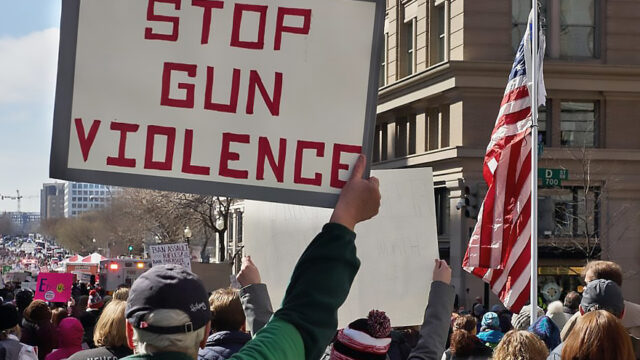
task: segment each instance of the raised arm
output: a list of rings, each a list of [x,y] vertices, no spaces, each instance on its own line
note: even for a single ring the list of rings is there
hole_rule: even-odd
[[[238,281],[242,287],[240,290],[240,298],[247,321],[247,329],[253,336],[267,324],[273,314],[272,306],[266,284],[262,283],[259,271],[249,255],[242,259],[242,264],[241,269],[237,276]]]
[[[345,301],[360,264],[356,254],[354,226],[359,222],[369,219],[377,214],[380,202],[380,196],[377,178],[362,179],[365,167],[365,157],[360,155],[349,180],[343,189],[330,220],[308,246],[296,265],[284,297],[281,309],[275,313],[272,320],[238,353],[234,355],[233,359],[295,359],[303,357],[307,359],[318,359],[337,330],[337,310]],[[303,350],[300,354],[300,345]]]
[[[409,355],[408,359],[417,360],[440,360],[445,350],[446,343],[450,322],[450,318],[455,296],[453,287],[450,285],[451,279],[451,269],[444,260],[437,260],[436,258],[433,274],[429,298],[425,312],[423,323],[420,330],[421,337],[416,346]]]

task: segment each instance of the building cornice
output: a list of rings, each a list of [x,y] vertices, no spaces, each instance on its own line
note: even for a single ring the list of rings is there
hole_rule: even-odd
[[[406,105],[437,96],[454,89],[463,91],[467,89],[486,90],[499,90],[504,89],[511,62],[451,61],[427,69],[395,82],[379,89],[377,110],[379,114]],[[595,91],[633,97],[640,95],[640,66],[612,65],[585,63],[574,63],[554,61],[547,61],[544,65],[544,74],[547,91]]]

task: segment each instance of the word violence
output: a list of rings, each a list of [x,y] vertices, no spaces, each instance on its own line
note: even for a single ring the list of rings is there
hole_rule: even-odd
[[[303,174],[303,163],[311,157],[324,158],[327,146],[324,142],[297,140],[293,157],[293,164],[285,159],[292,157],[287,152],[287,139],[281,137],[275,145],[267,137],[261,136],[255,138],[248,134],[224,132],[220,134],[220,147],[218,176],[237,179],[249,179],[250,170],[255,174],[255,180],[265,180],[266,163],[277,182],[281,183],[285,182],[285,167],[294,166],[293,179],[286,179],[294,183],[320,187],[326,182],[326,174],[314,171],[313,175]],[[146,125],[144,159],[138,159],[126,156],[128,136],[139,132],[141,126],[137,124],[111,121],[109,130],[120,134],[118,144],[113,150],[114,156],[106,156],[106,165],[111,167],[140,168],[151,170],[171,171],[177,169],[186,174],[211,176],[211,167],[207,164],[192,164],[194,144],[194,129],[184,129],[183,149],[176,149],[176,139],[178,132],[176,127],[152,125]],[[335,143],[332,147],[329,186],[335,188],[342,188],[346,182],[340,179],[340,171],[349,170],[349,165],[341,162],[341,156],[346,153],[361,154],[361,146]],[[101,128],[102,121],[95,118],[86,132],[82,118],[74,118],[77,137],[84,161],[87,162],[94,142]],[[242,146],[247,146],[257,141],[257,153],[253,159],[244,159],[243,163],[255,164],[255,169],[237,168],[241,159],[239,153],[232,150]],[[156,140],[164,136],[166,145],[163,154],[154,154]],[[175,150],[182,151],[181,165],[174,164],[174,154]],[[164,161],[154,160],[164,154]],[[305,169],[307,173],[312,171]]]

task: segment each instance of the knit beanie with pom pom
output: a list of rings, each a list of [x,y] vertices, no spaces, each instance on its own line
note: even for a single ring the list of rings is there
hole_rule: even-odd
[[[351,323],[345,328],[340,330],[332,347],[330,360],[358,360],[362,359],[379,360],[385,360],[391,341],[389,335],[391,330],[390,321],[385,312],[376,310],[371,310],[366,318],[359,319]]]

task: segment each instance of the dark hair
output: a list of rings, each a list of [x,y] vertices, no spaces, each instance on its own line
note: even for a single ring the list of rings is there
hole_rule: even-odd
[[[618,319],[612,314],[603,310],[596,310],[583,315],[578,322],[565,341],[562,351],[562,359],[580,360],[599,359],[604,359],[631,360],[635,359],[633,348],[629,335]]]
[[[595,279],[599,279],[610,280],[616,283],[617,285],[622,286],[622,270],[620,266],[616,262],[597,260],[599,261],[592,261],[586,264],[583,271],[583,276],[586,277],[586,274],[591,271]]]
[[[452,355],[460,357],[468,356],[472,355],[477,343],[477,337],[471,332],[476,328],[477,322],[473,316],[469,315],[464,315],[459,317],[454,321],[453,328],[453,332],[451,336],[450,347]]]
[[[570,309],[575,313],[577,311],[581,301],[581,296],[578,292],[574,291],[570,291],[565,297],[564,302],[564,306]]]
[[[33,295],[31,291],[27,289],[23,289],[19,291],[18,291],[15,296],[15,302],[19,312],[21,312],[29,306],[33,299]]]

